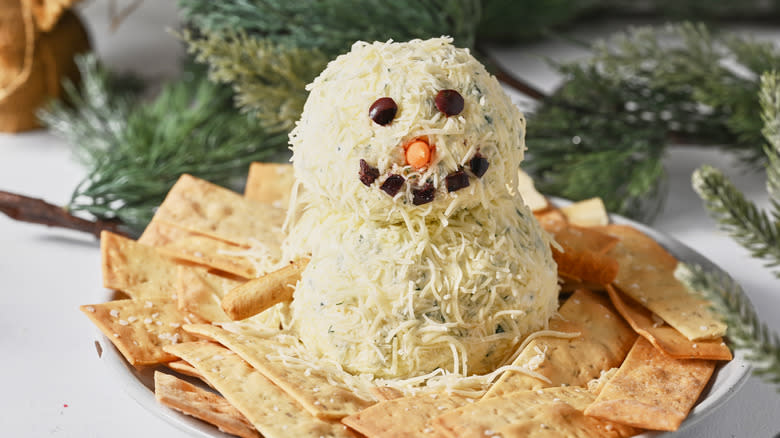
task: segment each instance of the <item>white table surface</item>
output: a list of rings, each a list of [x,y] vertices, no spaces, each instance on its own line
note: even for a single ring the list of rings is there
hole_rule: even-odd
[[[98,242],[89,235],[16,222],[0,214],[0,373],[5,384],[0,403],[0,435],[11,437],[117,437],[164,436],[172,438],[188,436],[183,431],[159,418],[133,400],[119,383],[116,376],[96,354],[97,329],[77,309],[79,305],[103,300],[106,294],[101,285]],[[665,159],[671,185],[665,209],[652,226],[704,254],[733,276],[745,289],[761,317],[776,333],[780,333],[780,281],[714,225],[691,187],[690,175],[697,166],[707,162],[723,169],[748,196],[766,207],[765,176],[759,172],[742,173],[731,158],[709,148],[673,147]],[[112,67],[137,71],[155,77],[171,76],[176,70],[176,59],[182,50],[164,28],[175,25],[174,2],[145,2],[114,34],[108,31],[107,2],[90,2],[80,13],[85,17],[100,57]],[[73,189],[85,173],[73,159],[69,145],[42,130],[18,135],[0,134],[0,188],[64,205]],[[774,388],[753,377],[723,406],[690,429],[680,433],[678,437],[771,437],[780,432],[780,397]],[[580,53],[561,43],[542,43],[523,48],[496,50],[497,54],[506,65],[546,89],[557,81],[537,55],[569,57]],[[759,30],[762,35],[780,41],[780,28]]]

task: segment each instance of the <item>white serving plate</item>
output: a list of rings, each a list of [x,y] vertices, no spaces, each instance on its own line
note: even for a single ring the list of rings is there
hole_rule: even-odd
[[[140,371],[129,365],[107,337],[99,333],[98,341],[102,349],[101,359],[112,371],[117,381],[113,383],[122,388],[135,400],[149,411],[195,437],[214,438],[228,438],[233,436],[221,432],[216,427],[162,405],[156,401],[153,390],[154,386],[153,378],[154,368],[148,368]],[[745,360],[743,351],[736,351],[732,361],[718,366],[695,406],[677,432],[648,432],[635,436],[639,438],[672,438],[679,432],[702,420],[714,412],[742,387],[750,375],[750,364]],[[673,238],[644,225],[620,216],[612,215],[611,219],[614,223],[631,225],[653,238],[682,262],[702,266],[705,270],[722,272],[726,274],[706,257]],[[569,202],[556,200],[556,204],[562,205]],[[165,372],[172,373],[169,368],[165,368]]]

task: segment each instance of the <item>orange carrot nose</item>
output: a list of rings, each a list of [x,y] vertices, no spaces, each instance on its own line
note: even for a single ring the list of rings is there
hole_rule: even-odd
[[[417,139],[407,145],[405,149],[405,157],[407,163],[416,169],[420,169],[426,167],[430,162],[432,157],[433,147],[428,144],[425,140]]]

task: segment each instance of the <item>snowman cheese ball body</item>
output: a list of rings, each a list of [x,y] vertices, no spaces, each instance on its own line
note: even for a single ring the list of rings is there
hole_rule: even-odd
[[[433,373],[484,374],[503,364],[526,335],[545,326],[557,307],[557,277],[548,239],[514,189],[524,152],[525,120],[497,82],[467,50],[454,47],[449,37],[398,43],[355,43],[350,52],[333,60],[308,88],[310,93],[300,119],[290,136],[294,171],[299,190],[285,247],[288,258],[311,257],[297,284],[291,306],[292,327],[306,347],[318,357],[336,362],[348,372],[386,378],[408,378]]]

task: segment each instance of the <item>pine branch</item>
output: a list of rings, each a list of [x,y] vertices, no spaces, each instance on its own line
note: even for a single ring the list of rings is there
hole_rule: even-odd
[[[75,61],[81,74],[81,82],[78,89],[71,81],[63,81],[63,89],[69,100],[55,100],[37,113],[39,118],[54,134],[63,138],[69,143],[75,145],[76,158],[86,166],[93,166],[98,162],[106,151],[110,149],[125,127],[128,114],[138,99],[144,88],[144,82],[136,76],[110,73],[98,65],[97,58],[93,56],[77,56]]]
[[[82,71],[82,78],[95,88],[79,95],[74,87],[68,87],[72,108],[59,103],[50,108],[42,119],[56,132],[73,144],[88,166],[88,175],[75,189],[68,206],[69,211],[86,213],[103,220],[119,220],[135,233],[139,233],[152,217],[154,211],[181,173],[189,173],[221,185],[233,186],[244,177],[251,162],[270,159],[287,145],[286,133],[268,131],[246,116],[233,110],[232,95],[229,89],[209,82],[203,74],[185,73],[180,81],[165,85],[157,99],[147,103],[126,100],[111,89],[108,82],[100,78],[110,76],[92,60],[81,64],[93,67]]]
[[[275,44],[306,49],[318,49],[330,57],[345,52],[356,40],[373,41],[384,41],[391,39],[399,41],[445,35],[452,36],[460,46],[473,47],[477,24],[480,19],[480,0],[432,0],[421,2],[410,0],[398,0],[390,2],[383,0],[363,0],[351,1],[325,0],[309,2],[278,0],[251,0],[216,2],[209,0],[179,0],[180,14],[184,21],[204,33],[230,31],[244,31],[248,35],[265,38]]]
[[[97,220],[91,221],[73,215],[63,208],[46,202],[41,199],[0,191],[0,211],[15,220],[55,227],[65,228],[90,233],[98,239],[102,230],[107,230],[119,234],[126,235],[122,225],[116,221]]]
[[[731,35],[712,35],[704,25],[686,23],[662,28],[636,28],[594,45],[594,56],[585,62],[556,65],[567,81],[529,118],[528,130],[529,157],[525,164],[543,192],[577,200],[600,195],[612,211],[646,221],[656,212],[649,208],[637,208],[644,198],[651,199],[650,205],[658,205],[664,194],[664,172],[659,163],[670,142],[683,138],[688,142],[719,145],[734,152],[749,166],[757,166],[766,161],[758,113],[759,70],[750,69],[780,64],[780,48]],[[627,161],[629,166],[645,160],[652,160],[643,172],[626,171],[624,162],[611,162],[586,156],[594,153],[637,158]],[[744,71],[728,65],[727,60],[736,61]]]
[[[713,304],[714,308],[718,314],[722,315],[728,327],[726,340],[732,349],[747,350],[746,358],[753,366],[754,374],[773,384],[780,385],[780,338],[776,333],[772,333],[766,325],[762,323],[740,286],[725,274],[705,271],[699,266],[680,264],[675,274],[682,281],[691,289],[700,293]]]
[[[762,132],[768,142],[764,149],[768,158],[767,173],[768,177],[767,186],[773,205],[773,219],[744,197],[720,171],[709,166],[702,166],[694,172],[692,179],[694,188],[703,200],[712,217],[718,222],[720,227],[732,236],[736,241],[749,250],[754,257],[767,260],[766,266],[774,268],[780,265],[780,222],[778,222],[778,193],[780,193],[780,120],[780,76],[776,73],[768,73],[761,76],[761,90],[759,100],[762,111],[761,115],[764,125]],[[775,275],[780,277],[780,271],[775,271]]]
[[[210,78],[214,81],[232,85],[236,95],[236,105],[243,110],[254,113],[261,124],[269,130],[290,130],[299,117],[308,94],[304,87],[310,82],[324,69],[329,59],[323,52],[315,48],[310,49],[284,46],[274,43],[270,40],[250,37],[243,31],[237,32],[227,30],[208,32],[201,38],[195,38],[190,31],[181,32],[180,36],[188,45],[190,54],[194,54],[196,61],[208,65]]]
[[[705,165],[695,171],[692,178],[694,188],[703,200],[712,217],[719,223],[719,227],[730,235],[741,245],[750,251],[752,256],[767,260],[766,266],[774,268],[780,265],[780,230],[777,223],[773,221],[753,203],[745,198],[743,194],[718,170]],[[780,277],[780,272],[775,272],[776,276]]]
[[[773,209],[772,214],[776,222],[780,222],[780,73],[776,72],[762,74],[761,80],[762,86],[759,98],[762,109],[761,119],[764,125],[762,132],[767,141],[765,152],[768,158],[767,171],[767,189]]]

